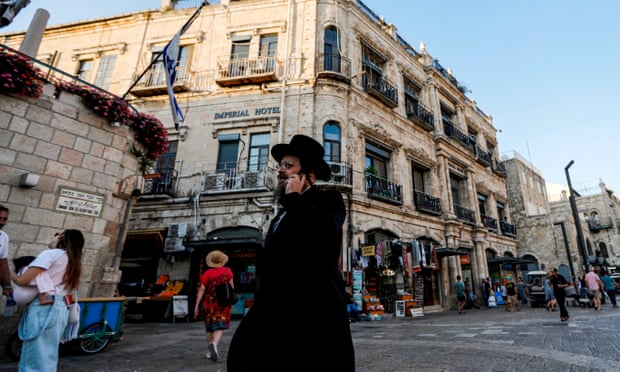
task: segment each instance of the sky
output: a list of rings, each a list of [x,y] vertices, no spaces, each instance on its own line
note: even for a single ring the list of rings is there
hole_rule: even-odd
[[[426,44],[426,50],[446,68],[450,68],[457,80],[469,90],[468,97],[476,101],[479,108],[493,117],[500,154],[511,155],[514,151],[533,164],[542,174],[551,189],[555,185],[567,185],[565,167],[573,160],[569,173],[573,188],[583,194],[597,193],[601,177],[609,188],[620,194],[620,173],[616,162],[620,160],[620,130],[617,125],[620,102],[620,75],[616,70],[620,65],[620,28],[617,16],[620,12],[620,1],[614,0],[501,0],[451,0],[431,1],[409,0],[362,0],[367,6],[397,28],[399,35],[419,52],[421,41]],[[26,30],[36,9],[43,8],[50,12],[48,26],[148,9],[159,9],[160,0],[126,0],[88,1],[66,0],[34,0],[18,14],[12,25],[0,29],[0,33]]]

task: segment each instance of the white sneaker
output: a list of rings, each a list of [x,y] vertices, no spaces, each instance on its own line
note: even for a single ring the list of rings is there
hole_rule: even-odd
[[[214,343],[209,343],[208,347],[210,356],[210,359],[215,362],[216,361],[218,360],[219,354],[218,356],[217,345]]]

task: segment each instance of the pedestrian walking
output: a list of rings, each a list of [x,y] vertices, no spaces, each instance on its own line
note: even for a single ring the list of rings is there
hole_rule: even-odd
[[[457,280],[454,287],[456,292],[456,295],[458,303],[458,310],[459,314],[464,314],[464,307],[466,302],[465,291],[465,287],[460,275],[457,275],[456,280],[457,278]]]
[[[604,271],[602,275],[601,280],[603,284],[604,289],[609,297],[610,300],[614,308],[617,308],[616,293],[616,284],[614,280],[610,277],[608,272]]]
[[[339,268],[343,224],[346,216],[346,211],[341,194],[335,190],[319,190],[315,185],[316,180],[329,180],[332,172],[324,159],[324,147],[312,138],[302,135],[295,135],[288,144],[277,144],[271,150],[272,157],[278,162],[278,195],[281,208],[271,222],[263,247],[257,251],[257,285],[253,305],[242,320],[234,334],[228,351],[227,372],[282,370],[296,369],[289,365],[289,361],[296,361],[304,371],[321,371],[327,365],[335,371],[355,371],[355,356],[346,304],[344,283]],[[301,297],[317,304],[316,309],[306,312],[301,317],[298,310]],[[304,263],[307,270],[299,270],[299,263]]]
[[[560,313],[561,321],[569,321],[569,316],[566,305],[566,301],[565,288],[569,286],[569,284],[565,278],[558,272],[556,268],[551,269],[551,276],[549,279],[551,286],[552,286],[555,299],[560,309]]]
[[[224,330],[229,329],[231,316],[231,305],[219,303],[216,294],[216,287],[219,285],[229,283],[234,290],[233,274],[231,269],[225,266],[228,261],[228,256],[224,253],[218,250],[213,250],[206,255],[205,262],[208,268],[201,276],[194,313],[194,317],[197,318],[202,315],[204,319],[206,332],[207,349],[206,358],[216,362],[219,357],[219,353],[218,346]]]
[[[595,269],[592,265],[589,272],[585,275],[585,279],[586,285],[588,289],[589,294],[592,296],[592,300],[596,311],[602,311],[601,302],[603,286],[599,276],[596,274]]]

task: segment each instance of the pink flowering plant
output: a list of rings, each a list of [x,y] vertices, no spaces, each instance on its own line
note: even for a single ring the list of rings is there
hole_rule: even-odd
[[[144,166],[150,164],[164,153],[168,146],[168,132],[160,120],[151,115],[132,111],[127,101],[104,90],[98,89],[73,81],[69,82],[58,79],[51,79],[45,76],[39,69],[35,67],[30,59],[20,53],[10,53],[0,49],[0,94],[6,94],[21,96],[39,97],[42,92],[43,82],[49,82],[56,87],[57,92],[64,91],[80,96],[84,105],[98,115],[108,120],[109,123],[115,123],[128,126],[133,130],[135,139],[141,146],[143,150],[135,148],[131,150],[140,160]]]
[[[42,81],[39,77],[39,70],[33,64],[31,60],[19,54],[10,53],[0,49],[0,94],[8,94],[16,96],[25,96],[37,98],[41,95],[43,87]]]
[[[136,141],[140,143],[144,149],[144,156],[149,159],[157,159],[165,152],[168,146],[168,133],[166,129],[159,119],[152,115],[144,113],[135,113],[131,115],[128,125],[134,132]]]

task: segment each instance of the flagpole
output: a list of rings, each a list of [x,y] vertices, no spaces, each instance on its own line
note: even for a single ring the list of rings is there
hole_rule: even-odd
[[[159,62],[160,59],[163,53],[163,49],[158,52],[152,59],[150,63],[134,81],[121,98],[124,99],[137,84],[142,78],[151,68],[155,63]],[[180,36],[187,31],[187,30],[198,16],[202,9],[209,2],[205,0],[200,5],[198,8],[180,29]]]

